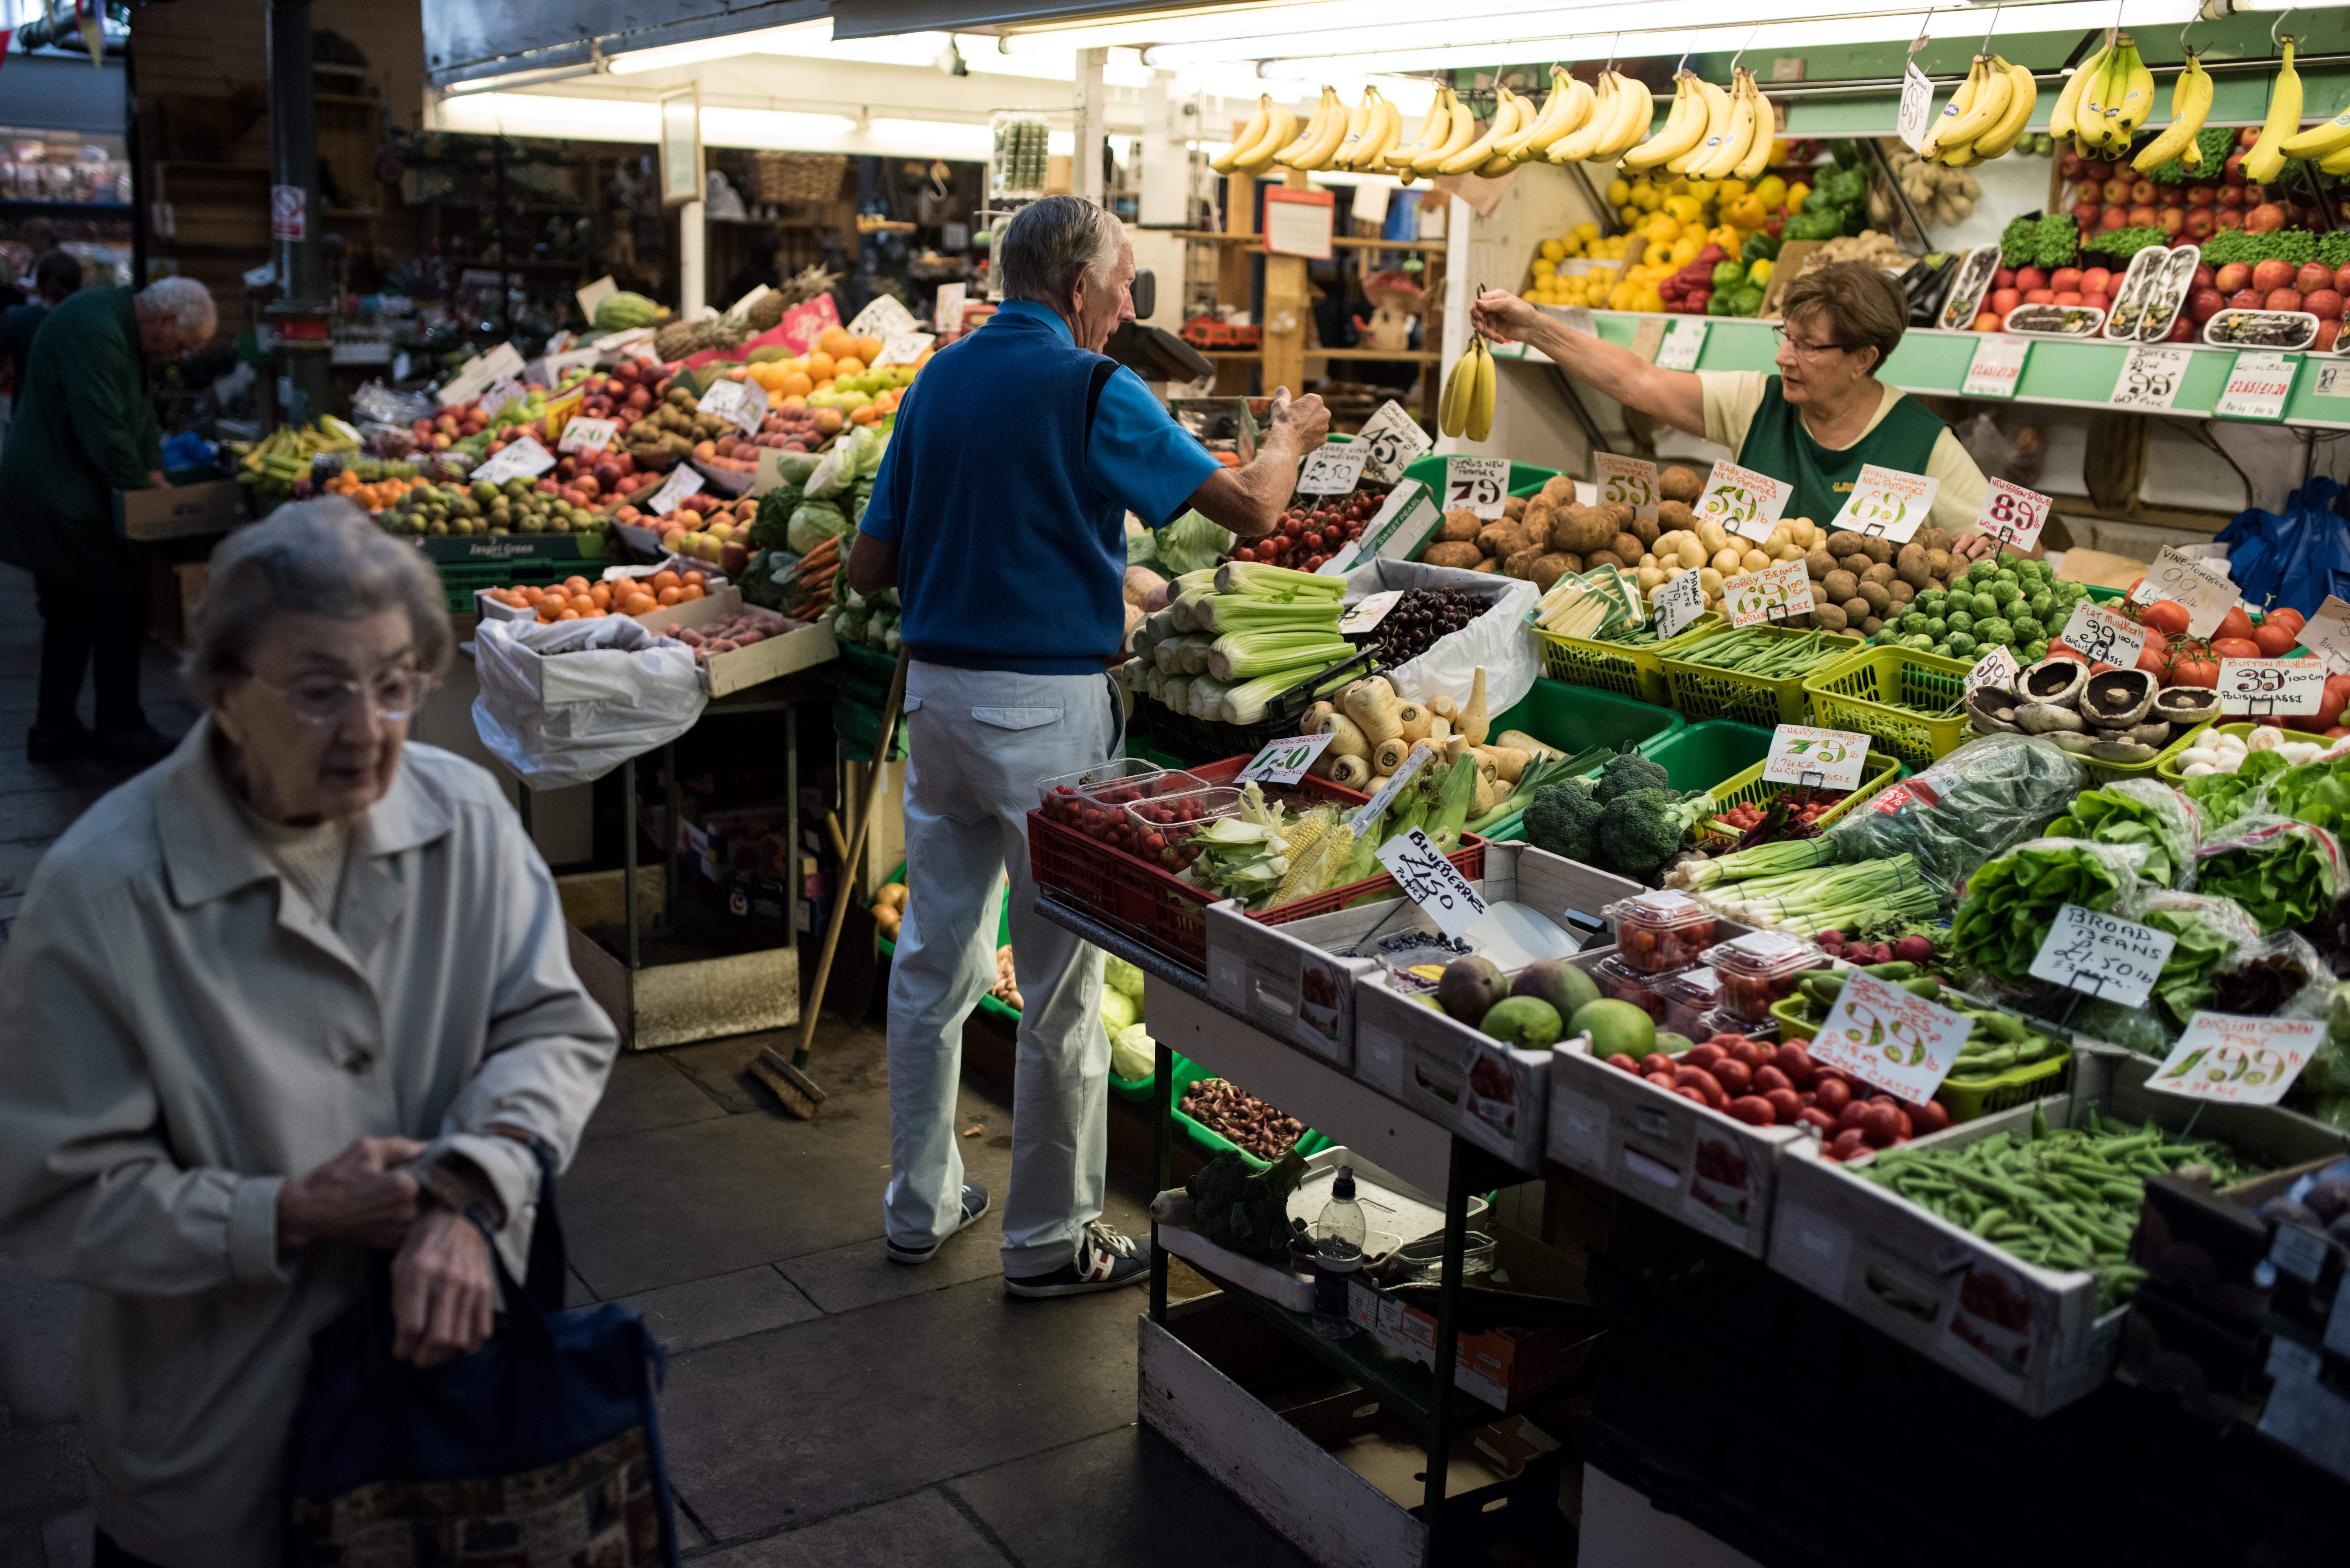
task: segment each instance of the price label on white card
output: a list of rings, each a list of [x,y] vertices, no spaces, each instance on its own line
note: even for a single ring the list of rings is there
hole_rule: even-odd
[[[1435,753],[1426,747],[1415,747],[1388,780],[1350,820],[1350,827],[1358,836],[1368,830],[1380,817],[1391,802]]]
[[[2320,1020],[2243,1016],[2198,1011],[2168,1057],[2146,1081],[2146,1087],[2181,1096],[2241,1105],[2277,1105],[2325,1038],[2326,1025]]]
[[[1999,645],[1980,658],[1963,679],[1963,694],[1970,696],[1981,688],[2012,689],[2021,667],[2012,650],[2005,645]]]
[[[580,308],[583,320],[592,325],[601,303],[619,291],[615,279],[608,274],[593,283],[574,292],[575,297]]]
[[[1447,938],[1458,939],[1486,912],[1487,906],[1468,878],[1441,853],[1418,826],[1389,839],[1378,849],[1376,857],[1396,878],[1406,897],[1428,913]]]
[[[2223,713],[2254,718],[2315,713],[2321,709],[2326,677],[2325,664],[2320,659],[2222,659],[2219,662],[2217,691]]]
[[[1342,635],[1366,634],[1375,629],[1400,599],[1403,589],[1379,591],[1367,596],[1348,609],[1341,620],[1338,629]]]
[[[1987,480],[1985,504],[1974,524],[1978,532],[2022,553],[2034,548],[2053,510],[2053,501],[2045,495],[2000,478]]]
[[[2350,672],[2350,603],[2330,594],[2299,633],[2301,642],[2319,654],[2334,673]]]
[[[2076,605],[2061,635],[2064,643],[2088,659],[2128,668],[2135,665],[2145,646],[2145,628],[2119,614],[2085,600]]]
[[[886,339],[891,336],[917,332],[920,324],[903,304],[894,296],[885,294],[877,296],[852,319],[847,329],[854,337],[878,337]]]
[[[581,417],[574,417],[565,425],[557,450],[564,453],[598,453],[610,446],[618,433],[618,421],[613,420]]]
[[[1728,579],[1723,584],[1723,607],[1733,627],[1780,621],[1813,610],[1815,603],[1805,563],[1800,559]]]
[[[1503,517],[1508,495],[1510,464],[1507,459],[1453,455],[1446,459],[1445,507],[1447,511],[1464,508],[1487,521]]]
[[[2350,364],[2337,362],[2318,364],[2310,390],[2314,396],[2328,398],[2350,398]]]
[[[1782,723],[1776,727],[1766,754],[1762,777],[1766,781],[1848,792],[1859,784],[1872,741],[1867,735],[1807,726]]]
[[[1299,493],[1312,495],[1349,494],[1356,489],[1370,456],[1367,448],[1357,442],[1342,445],[1325,444],[1309,453],[1299,472],[1295,489]]]
[[[684,498],[701,492],[703,488],[702,476],[689,464],[681,462],[671,473],[669,477],[655,492],[643,509],[648,515],[661,516],[673,510]]]
[[[491,382],[482,395],[481,405],[484,410],[494,415],[505,409],[508,404],[525,401],[527,398],[527,391],[520,382],[511,378],[501,378]]]
[[[1912,58],[1906,67],[1897,116],[1897,134],[1914,152],[1921,147],[1933,117],[1933,88],[1930,80]]]
[[[700,411],[730,420],[743,435],[756,434],[767,413],[768,395],[764,389],[747,381],[723,380],[711,387],[699,400]]]
[[[2031,338],[2004,333],[1988,333],[1979,335],[1960,392],[1966,397],[2009,399],[2014,398],[2031,350]]]
[[[1656,623],[1656,634],[1659,641],[1670,640],[1704,612],[1706,603],[1700,573],[1690,569],[1658,589],[1650,602]]]
[[[2028,971],[2030,975],[2092,997],[2136,1009],[2144,1004],[2177,942],[2171,933],[2073,904],[2060,908]]]
[[[959,282],[941,284],[935,292],[932,323],[934,329],[941,335],[961,331],[967,296],[967,285]]]
[[[2220,395],[2214,402],[2212,412],[2217,417],[2267,422],[2281,421],[2303,358],[2298,355],[2286,355],[2273,351],[2248,349],[2237,353]]]
[[[473,471],[473,479],[499,484],[516,477],[534,478],[555,466],[556,459],[532,436],[523,435],[505,445],[500,452],[487,459]]]
[[[1929,1098],[1953,1066],[1973,1027],[1974,1020],[1859,971],[1848,971],[1833,1007],[1813,1038],[1809,1053],[1816,1064],[1837,1069],[1913,1104]]]
[[[1837,513],[1830,521],[1830,527],[1906,544],[1929,517],[1940,483],[1939,479],[1865,462]]]
[[[1235,777],[1235,784],[1256,782],[1282,784],[1293,784],[1302,777],[1335,737],[1326,733],[1281,739],[1266,744]]]
[[[1376,483],[1393,483],[1401,479],[1405,467],[1432,448],[1433,441],[1422,426],[1394,400],[1384,402],[1359,428],[1354,444],[1365,447],[1368,454],[1365,474]]]
[[[1599,503],[1630,505],[1637,514],[1653,515],[1659,500],[1657,465],[1651,462],[1603,452],[1595,453],[1595,486]]]
[[[1702,317],[1683,317],[1670,322],[1658,348],[1654,363],[1658,369],[1690,372],[1696,369],[1708,334],[1708,321]]]
[[[2145,605],[2166,599],[2175,601],[2188,611],[2188,633],[2198,638],[2209,638],[2231,608],[2240,603],[2240,593],[2230,576],[2166,545],[2129,597],[2131,604]]]
[[[892,335],[885,339],[884,348],[874,362],[874,368],[914,364],[937,340],[932,335],[917,331]]]
[[[2138,345],[2130,347],[2108,401],[2114,408],[2166,410],[2173,406],[2192,358],[2192,351],[2182,345]]]
[[[1715,462],[1692,513],[1697,523],[1712,522],[1728,531],[1758,543],[1768,539],[1782,515],[1790,498],[1793,487],[1773,477],[1724,460]]]

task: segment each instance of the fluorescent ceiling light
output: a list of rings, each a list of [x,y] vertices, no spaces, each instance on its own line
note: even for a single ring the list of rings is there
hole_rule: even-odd
[[[612,74],[624,76],[754,53],[795,54],[810,45],[821,47],[829,39],[831,22],[827,18],[784,26],[768,28],[624,52],[608,57],[608,66]]]
[[[858,122],[850,117],[831,114],[756,109],[704,105],[701,112],[702,138],[709,145],[775,151],[823,150],[857,128]]]
[[[437,129],[455,132],[534,136],[569,140],[653,143],[659,140],[660,108],[651,100],[573,97],[524,93],[483,93],[442,99],[437,109]]]
[[[704,106],[701,117],[702,139],[710,146],[775,151],[828,151],[981,160],[993,149],[992,130],[984,123],[899,117],[860,122],[847,115]],[[482,94],[444,100],[438,106],[436,129],[451,131],[549,137],[570,140],[652,144],[659,137],[659,107],[652,101],[629,98],[570,97],[544,94]],[[1073,140],[1069,132],[1055,132],[1052,151],[1066,151]]]

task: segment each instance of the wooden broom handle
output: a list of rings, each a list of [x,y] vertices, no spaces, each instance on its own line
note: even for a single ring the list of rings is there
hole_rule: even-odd
[[[879,809],[907,682],[909,656],[901,646],[892,677],[877,742],[873,771],[863,810],[849,840],[814,986],[808,997],[795,1054],[795,1065],[804,1064],[810,1048],[829,975],[844,925],[854,868],[862,853],[872,820]]]

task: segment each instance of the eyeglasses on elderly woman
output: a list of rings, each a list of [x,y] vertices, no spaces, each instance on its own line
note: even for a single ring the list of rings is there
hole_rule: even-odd
[[[380,672],[365,682],[308,673],[281,684],[253,674],[249,679],[279,693],[295,717],[309,726],[326,727],[339,723],[348,715],[353,703],[364,694],[375,717],[387,723],[401,723],[414,715],[435,683],[432,677],[415,669],[401,668]]]

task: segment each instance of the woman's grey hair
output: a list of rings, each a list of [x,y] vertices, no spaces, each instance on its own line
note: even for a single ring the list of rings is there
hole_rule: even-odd
[[[276,617],[290,610],[355,621],[393,608],[407,612],[419,670],[436,676],[448,665],[453,642],[439,576],[416,548],[384,533],[353,503],[337,495],[281,506],[265,520],[233,533],[211,557],[206,586],[192,611],[183,676],[207,705],[250,674],[249,659]]]
[[[1042,198],[1021,210],[1005,231],[1002,248],[1003,286],[1006,297],[1059,306],[1066,302],[1082,271],[1094,285],[1103,283],[1115,265],[1123,229],[1108,210],[1073,195]]]
[[[172,317],[184,340],[196,344],[210,337],[218,321],[213,296],[202,283],[192,278],[173,275],[157,279],[140,292],[138,299],[150,312]]]

